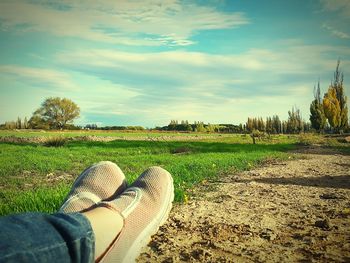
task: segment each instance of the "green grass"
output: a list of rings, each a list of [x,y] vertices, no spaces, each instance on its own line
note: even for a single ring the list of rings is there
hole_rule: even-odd
[[[129,183],[133,181],[149,166],[158,165],[168,170],[174,176],[175,194],[175,201],[180,202],[185,200],[195,185],[205,180],[214,180],[218,177],[231,173],[252,168],[268,158],[285,158],[289,155],[285,152],[296,147],[296,143],[307,145],[318,144],[340,150],[345,153],[350,153],[348,144],[343,144],[334,139],[316,135],[288,136],[281,135],[263,139],[253,145],[249,135],[224,135],[216,134],[196,140],[186,140],[188,134],[184,134],[185,141],[163,141],[135,140],[131,141],[121,140],[106,142],[68,141],[58,147],[48,147],[44,144],[34,143],[0,143],[0,215],[29,211],[55,212],[68,192],[73,181],[87,166],[102,160],[109,160],[118,164],[126,175]],[[98,132],[89,135],[111,136],[109,134],[128,136],[136,136],[145,137],[145,132],[126,133]],[[44,136],[69,137],[81,134],[72,132],[68,133],[48,132]],[[0,136],[10,136],[18,132],[12,131],[7,133],[3,131]],[[166,133],[166,135],[178,136],[178,133]],[[165,133],[154,133],[158,136],[163,136]],[[202,135],[191,133],[193,137]],[[38,137],[39,132],[32,132]]]
[[[298,143],[301,145],[307,146],[316,145],[335,150],[346,155],[350,155],[350,144],[345,142],[345,140],[344,136],[339,135],[335,134],[326,136],[317,134],[302,134],[300,135],[299,136]]]
[[[61,184],[50,186],[45,186],[39,187],[33,190],[27,191],[8,191],[0,194],[2,204],[0,206],[0,214],[4,215],[29,211],[35,211],[46,212],[51,213],[57,211],[58,204],[62,202],[62,198],[68,193],[69,189],[69,184]]]
[[[295,138],[282,137],[255,145],[251,144],[249,137],[238,135],[229,137],[219,136],[215,140],[201,141],[172,142],[156,141],[128,141],[120,140],[105,142],[69,141],[61,147],[46,147],[40,144],[22,143],[0,143],[0,214],[5,215],[9,213],[31,211],[53,212],[57,210],[68,191],[73,180],[88,166],[102,160],[108,160],[117,163],[125,173],[129,183],[136,179],[147,167],[157,165],[166,169],[174,176],[175,194],[175,200],[180,202],[184,200],[193,186],[205,180],[214,179],[218,176],[251,168],[268,158],[282,158],[286,157],[285,151],[292,149]]]

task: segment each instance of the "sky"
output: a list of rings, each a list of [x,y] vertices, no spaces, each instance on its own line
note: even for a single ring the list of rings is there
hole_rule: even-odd
[[[350,98],[350,0],[201,0],[195,1],[163,0],[63,0],[59,1],[33,0],[0,0],[0,123],[30,116],[47,97],[66,97],[78,104],[81,110],[80,117],[74,123],[80,125],[95,123],[100,126],[113,125],[141,125],[149,128],[166,125],[172,120],[202,121],[206,123],[243,123],[250,117],[279,115],[281,119],[287,119],[288,111],[295,107],[300,109],[305,120],[309,120],[309,106],[313,98],[313,88],[320,79],[322,95],[329,88],[338,59],[343,73],[346,95]]]

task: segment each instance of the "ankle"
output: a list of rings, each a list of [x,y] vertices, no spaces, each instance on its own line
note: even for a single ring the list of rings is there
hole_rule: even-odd
[[[108,208],[104,207],[98,207],[83,213],[87,218],[89,220],[95,236],[95,259],[99,258],[108,249],[110,245],[117,237],[121,231],[124,224],[124,220],[122,216],[117,212]]]

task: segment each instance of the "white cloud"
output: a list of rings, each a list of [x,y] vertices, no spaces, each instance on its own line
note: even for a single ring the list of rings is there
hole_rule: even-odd
[[[78,86],[73,82],[68,74],[63,72],[49,69],[37,68],[26,67],[15,65],[0,65],[0,75],[4,75],[11,76],[17,81],[22,79],[24,82],[31,83],[35,85],[40,85],[41,87],[47,85],[47,89],[48,88],[52,87],[65,90],[79,90],[79,86]]]
[[[120,115],[127,114],[127,108],[130,106],[129,103],[131,99],[141,95],[138,91],[129,87],[122,85],[114,84],[109,81],[102,80],[98,80],[95,78],[90,76],[89,79],[95,79],[96,84],[87,86],[84,87],[84,94],[73,94],[76,98],[78,104],[84,112],[84,114],[102,114],[102,115],[106,113],[116,115]]]
[[[350,50],[345,47],[337,47],[317,45],[301,45],[296,46],[283,47],[279,50],[257,49],[252,49],[240,54],[224,55],[217,55],[198,52],[175,51],[148,53],[132,53],[113,50],[100,49],[78,50],[67,52],[62,52],[57,55],[56,60],[65,65],[75,67],[88,67],[93,69],[104,68],[109,68],[113,71],[122,71],[126,73],[143,75],[152,75],[171,79],[176,78],[191,83],[199,81],[204,77],[201,73],[205,72],[207,76],[214,77],[211,81],[221,82],[226,80],[230,82],[251,82],[251,75],[246,79],[232,77],[237,72],[244,72],[252,74],[270,74],[276,76],[280,74],[300,74],[326,70],[334,66],[334,58],[326,59],[327,54],[332,53],[350,55]],[[218,78],[224,76],[226,78]]]
[[[320,0],[321,3],[325,11],[339,12],[344,17],[348,19],[350,18],[350,1],[348,0]]]
[[[350,35],[344,32],[336,30],[333,30],[332,33],[336,36],[343,39],[350,39]]]
[[[322,27],[329,31],[335,36],[342,39],[350,39],[350,35],[346,33],[339,30],[337,30],[330,26],[326,24],[323,24]]]
[[[198,31],[203,30],[232,28],[250,23],[243,13],[226,13],[218,11],[212,7],[201,6],[191,3],[185,4],[175,0],[159,1],[161,0],[113,1],[0,1],[0,23],[2,30],[12,30],[48,32],[58,36],[65,36],[78,37],[90,40],[128,45],[175,45],[182,46],[194,44],[190,37]]]
[[[118,107],[110,107],[110,112],[126,116],[138,116],[140,122],[155,121],[151,126],[165,124],[171,119],[202,120],[208,122],[222,122],[226,120],[245,121],[247,116],[262,116],[278,114],[285,118],[288,110],[295,105],[299,106],[307,119],[309,103],[312,99],[312,88],[320,76],[322,88],[326,88],[332,78],[332,74],[339,56],[349,57],[350,51],[347,47],[336,47],[320,45],[303,45],[301,41],[283,42],[279,44],[279,49],[272,50],[266,49],[252,49],[239,54],[223,55],[218,55],[195,52],[175,51],[148,53],[133,53],[102,49],[76,50],[69,52],[60,52],[55,59],[65,67],[111,81],[116,84],[131,85],[139,94]],[[345,76],[349,71],[349,61],[342,60]]]
[[[3,114],[0,118],[0,123],[8,120],[15,119],[19,116],[25,116],[30,117],[32,113],[46,97],[68,97],[78,104],[81,109],[81,117],[77,122],[84,124],[90,121],[85,116],[94,115],[103,115],[107,113],[114,115],[124,115],[129,113],[130,105],[130,100],[140,95],[137,90],[124,85],[111,83],[110,81],[99,79],[93,76],[84,75],[77,73],[57,71],[52,69],[33,68],[14,65],[0,65],[0,89],[2,93],[0,107]],[[2,119],[6,116],[7,119]]]

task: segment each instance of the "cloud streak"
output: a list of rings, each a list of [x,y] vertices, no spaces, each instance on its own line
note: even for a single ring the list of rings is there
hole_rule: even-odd
[[[246,24],[250,22],[243,13],[235,12],[228,13],[218,11],[212,7],[201,6],[191,3],[185,3],[175,0],[162,1],[158,0],[136,1],[104,1],[0,1],[0,23],[2,30],[15,30],[25,32],[30,32],[34,31],[50,33],[57,36],[76,37],[93,41],[113,43],[125,45],[159,46],[159,45],[180,46],[192,45],[196,43],[190,39],[197,31],[235,28]]]
[[[146,53],[132,53],[113,50],[101,49],[77,50],[66,52],[62,52],[57,54],[56,60],[71,69],[86,72],[90,70],[92,74],[98,74],[103,73],[105,77],[121,74],[132,76],[135,80],[149,77],[152,80],[167,80],[179,85],[191,85],[195,86],[199,83],[209,83],[209,85],[216,83],[220,86],[224,82],[229,84],[244,85],[253,81],[251,77],[270,74],[273,81],[281,75],[306,74],[315,72],[314,66],[317,65],[318,70],[326,70],[335,63],[333,59],[324,59],[328,53],[332,53],[336,54],[339,52],[349,55],[350,51],[345,47],[340,47],[309,45],[300,45],[287,47],[282,50],[252,49],[239,54],[225,55],[216,55],[198,52],[175,51]],[[118,78],[113,78],[114,81],[118,82]],[[204,75],[206,80],[202,81]],[[303,63],[303,61],[308,61],[308,63]]]
[[[48,69],[28,67],[21,66],[15,65],[0,65],[0,74],[11,76],[17,81],[21,81],[25,83],[30,84],[34,86],[47,87],[51,87],[66,90],[78,90],[80,89],[71,79],[70,75],[64,72]]]
[[[350,35],[346,33],[339,30],[337,30],[330,26],[326,24],[323,24],[323,26],[321,26],[330,32],[335,36],[342,39],[350,39]]]
[[[324,10],[326,11],[339,12],[344,18],[349,19],[350,17],[350,1],[346,0],[320,0],[321,5],[322,5]]]

